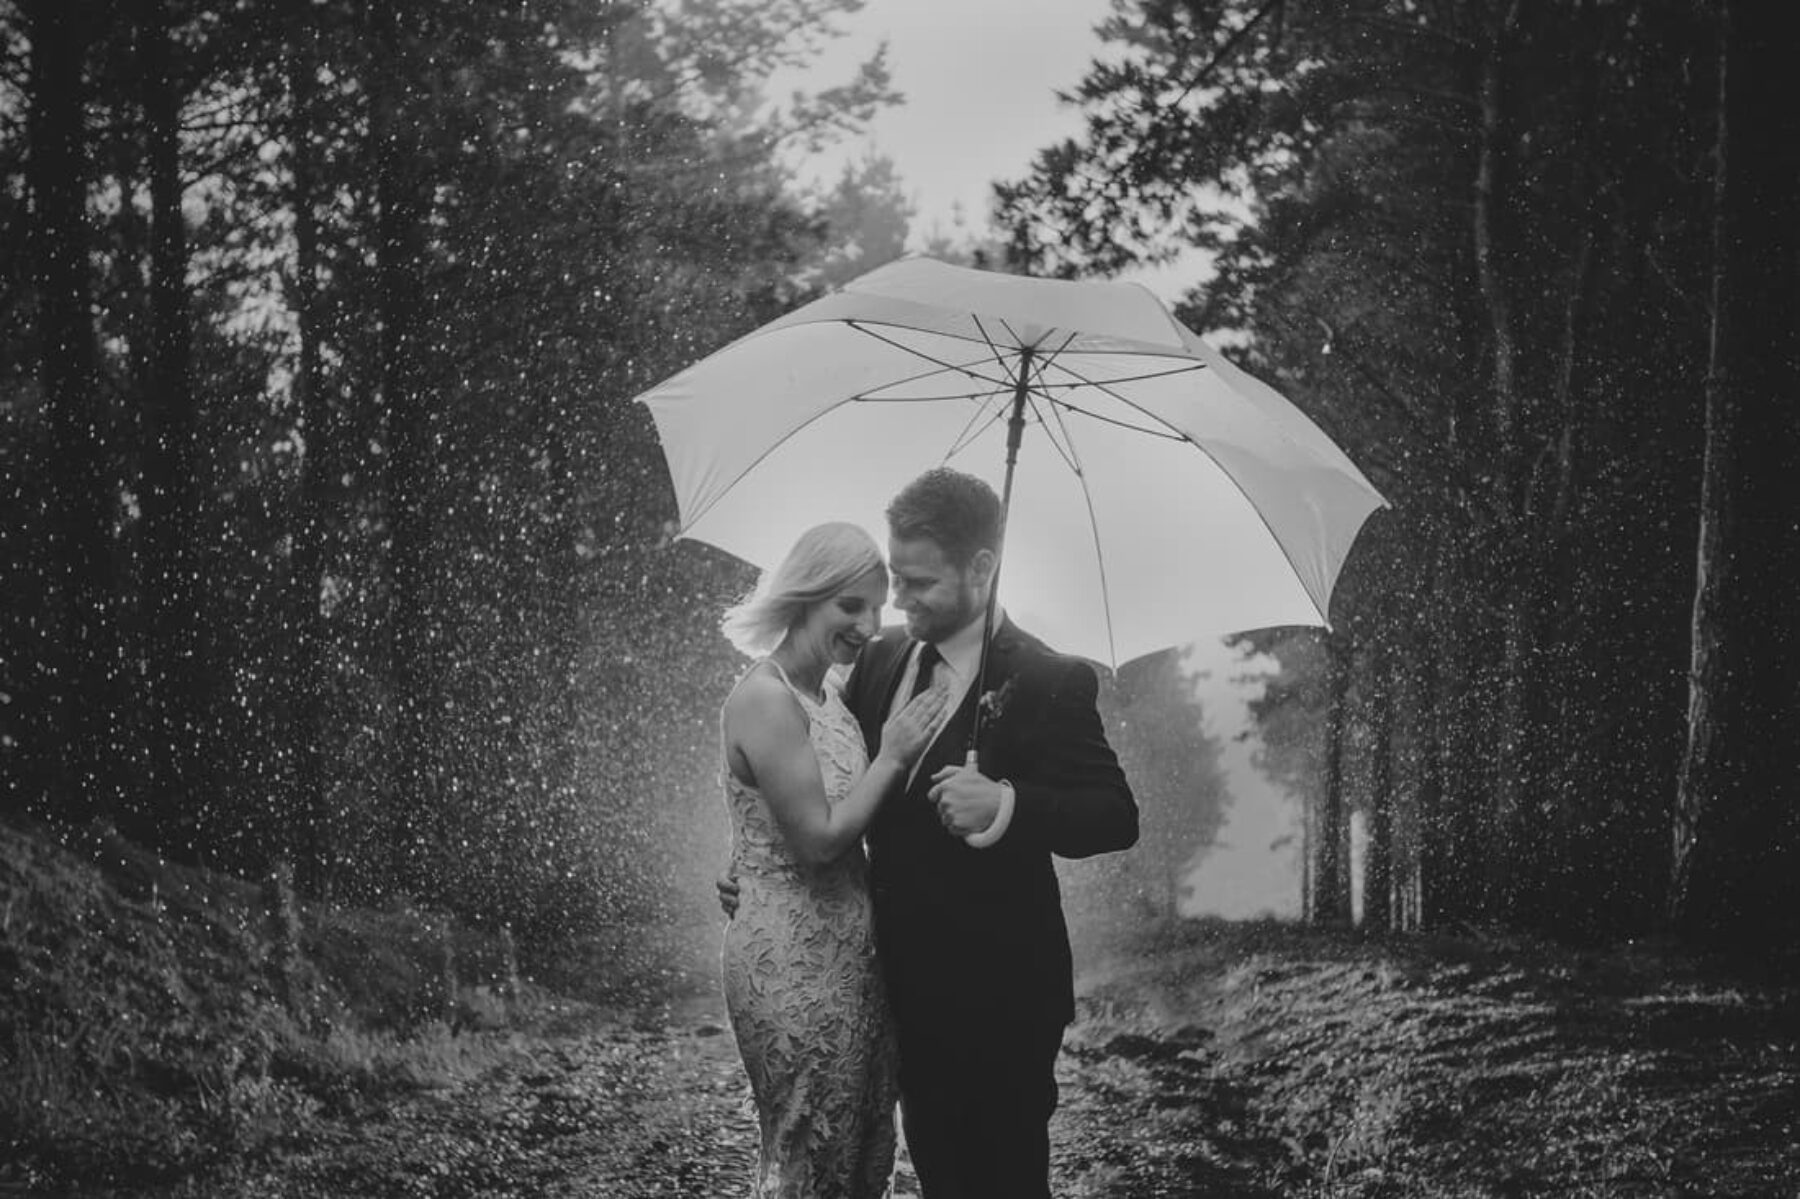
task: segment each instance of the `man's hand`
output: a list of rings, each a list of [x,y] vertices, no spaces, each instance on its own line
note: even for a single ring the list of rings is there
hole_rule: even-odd
[[[716,883],[720,906],[728,919],[735,917],[740,901],[740,886],[735,877],[728,874],[720,877]]]
[[[963,837],[984,831],[991,826],[1001,807],[1002,784],[983,776],[977,767],[975,751],[971,750],[962,765],[941,767],[934,775],[928,798],[936,805],[942,825],[952,836]]]

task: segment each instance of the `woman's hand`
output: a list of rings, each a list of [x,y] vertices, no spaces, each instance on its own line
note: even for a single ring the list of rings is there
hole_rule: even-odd
[[[903,772],[909,770],[928,744],[946,707],[948,694],[944,687],[934,684],[913,698],[884,722],[878,756],[891,759]]]

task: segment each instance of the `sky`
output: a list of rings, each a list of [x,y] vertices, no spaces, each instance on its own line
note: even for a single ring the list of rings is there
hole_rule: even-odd
[[[885,38],[893,84],[906,98],[905,105],[879,115],[867,140],[844,147],[851,158],[871,148],[893,159],[911,188],[916,204],[915,237],[927,235],[934,224],[949,227],[960,204],[973,224],[983,222],[992,180],[1022,175],[1036,150],[1079,129],[1078,114],[1055,101],[1054,90],[1075,85],[1102,46],[1093,28],[1110,12],[1110,0],[869,0],[862,12],[841,22],[846,31],[801,83],[817,85],[841,80]]]
[[[777,96],[794,87],[813,89],[844,81],[885,39],[892,83],[906,101],[879,114],[866,137],[849,141],[810,162],[817,183],[833,182],[845,163],[874,151],[894,160],[915,205],[909,248],[919,250],[935,231],[954,234],[959,217],[973,232],[985,227],[992,182],[1022,178],[1038,150],[1081,131],[1080,113],[1057,99],[1056,90],[1072,90],[1104,47],[1094,28],[1111,13],[1111,0],[869,0],[861,12],[840,22],[845,32],[806,73],[779,76],[772,89]],[[1166,267],[1127,274],[1170,303],[1200,279],[1204,269],[1192,257]]]

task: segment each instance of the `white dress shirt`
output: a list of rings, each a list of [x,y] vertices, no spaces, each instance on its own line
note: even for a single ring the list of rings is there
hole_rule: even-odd
[[[928,749],[960,706],[980,671],[983,620],[978,618],[935,644],[942,658],[933,671],[933,684],[947,687],[948,701],[927,745]],[[984,848],[998,841],[1004,834],[1012,816],[1015,799],[1012,785],[1000,779],[1003,789],[1000,808],[987,828],[964,836],[965,842],[976,848]],[[898,711],[910,698],[917,675],[922,644],[911,652],[888,714]],[[997,604],[992,627],[997,631],[1004,623],[1004,613]],[[924,758],[922,753],[908,778],[909,789]]]

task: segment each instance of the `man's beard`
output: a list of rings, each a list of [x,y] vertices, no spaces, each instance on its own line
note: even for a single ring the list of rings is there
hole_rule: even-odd
[[[910,630],[917,639],[935,643],[952,635],[969,624],[980,615],[981,607],[977,591],[970,585],[959,590],[957,606],[953,609],[933,609],[919,615],[909,615]]]

